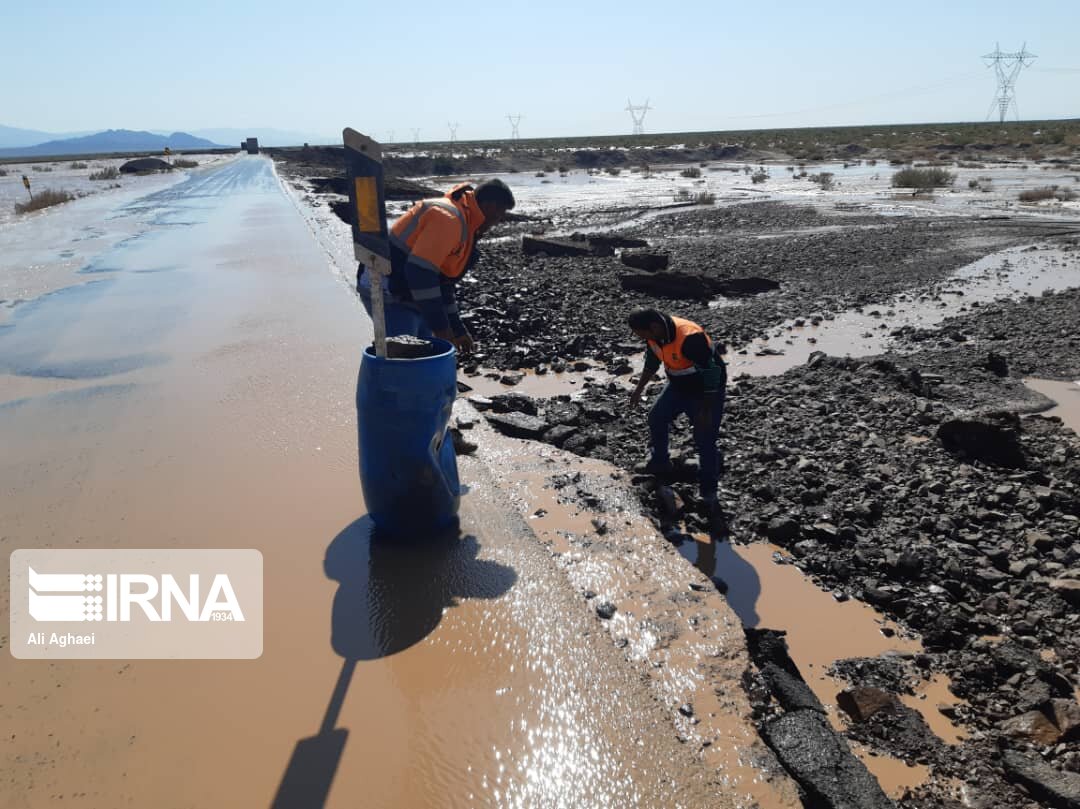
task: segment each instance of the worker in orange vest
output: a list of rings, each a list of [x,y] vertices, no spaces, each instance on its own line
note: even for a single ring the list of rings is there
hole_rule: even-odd
[[[510,189],[499,179],[490,179],[475,187],[461,183],[442,197],[423,200],[412,206],[393,226],[389,235],[392,273],[383,279],[387,336],[408,335],[422,338],[439,337],[452,343],[464,354],[473,349],[473,339],[460,317],[454,290],[456,284],[477,259],[476,242],[501,220],[516,204]],[[372,275],[362,264],[358,266],[357,291],[370,315]]]
[[[647,343],[644,368],[630,399],[633,407],[640,403],[643,391],[663,364],[668,381],[647,415],[653,453],[645,468],[645,473],[667,478],[672,472],[669,450],[669,434],[671,425],[680,414],[687,414],[693,426],[693,435],[699,462],[699,485],[703,514],[715,526],[724,519],[717,500],[718,481],[722,459],[717,444],[725,400],[726,368],[721,356],[723,347],[714,344],[702,327],[694,322],[662,313],[654,309],[639,309],[629,314],[628,323],[632,331]]]

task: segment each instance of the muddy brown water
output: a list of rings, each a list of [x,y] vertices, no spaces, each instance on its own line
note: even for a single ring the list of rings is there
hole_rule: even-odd
[[[1023,381],[1026,386],[1052,400],[1056,404],[1051,409],[1044,411],[1042,415],[1060,417],[1062,422],[1080,436],[1080,380],[1074,381],[1062,381],[1028,378]]]
[[[359,348],[371,338],[356,302],[344,295],[266,160],[251,156],[194,176],[116,215],[165,221],[111,255],[113,269],[92,285],[76,285],[16,309],[0,340],[0,357],[11,367],[1,379],[0,546],[61,548],[252,547],[264,554],[264,653],[258,660],[24,661],[2,654],[0,718],[5,734],[0,804],[6,807],[234,806],[726,806],[698,760],[673,734],[671,718],[579,604],[550,556],[510,517],[482,467],[462,465],[471,490],[462,509],[462,535],[421,549],[373,541],[357,479],[354,395]],[[0,609],[13,597],[3,576]]]

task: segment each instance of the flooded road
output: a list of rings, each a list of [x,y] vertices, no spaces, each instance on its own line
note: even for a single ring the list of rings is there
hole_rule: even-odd
[[[266,160],[246,156],[135,200],[121,200],[105,219],[130,237],[83,257],[74,243],[60,245],[84,271],[80,284],[66,279],[14,308],[0,331],[0,518],[3,558],[16,548],[258,548],[264,556],[264,653],[258,660],[25,661],[2,655],[0,719],[7,734],[0,805],[15,807],[167,806],[171,807],[734,806],[672,729],[671,718],[575,597],[551,557],[501,501],[482,466],[466,462],[461,534],[411,548],[373,540],[356,477],[354,388],[360,347],[371,339],[359,306],[342,288]],[[0,610],[12,598],[3,577]]]

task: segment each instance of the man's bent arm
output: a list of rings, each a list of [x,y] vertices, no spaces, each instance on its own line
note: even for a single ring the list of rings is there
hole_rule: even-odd
[[[441,284],[440,287],[443,305],[443,310],[445,314],[450,328],[454,336],[458,337],[468,334],[468,330],[462,322],[456,299],[454,288],[453,284]]]

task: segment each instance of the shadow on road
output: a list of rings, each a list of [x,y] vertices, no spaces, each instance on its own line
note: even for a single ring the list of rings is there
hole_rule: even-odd
[[[461,535],[457,527],[442,534],[411,539],[381,537],[369,517],[355,520],[334,538],[325,552],[324,569],[327,577],[340,583],[332,607],[330,645],[343,660],[343,664],[317,735],[298,741],[271,806],[275,809],[319,809],[324,806],[344,750],[349,730],[335,727],[358,661],[379,659],[407,649],[429,635],[440,622],[444,608],[454,606],[463,598],[496,598],[507,592],[517,580],[513,569],[497,563],[477,559],[480,545],[473,535]]]

